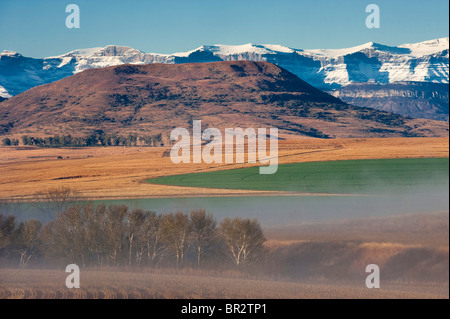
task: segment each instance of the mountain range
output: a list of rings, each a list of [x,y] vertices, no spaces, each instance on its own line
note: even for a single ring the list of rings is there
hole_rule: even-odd
[[[52,83],[35,87],[0,103],[0,135],[18,137],[27,134],[40,137],[57,135],[88,136],[94,132],[101,134],[132,135],[142,137],[160,134],[166,138],[174,127],[190,128],[194,119],[201,119],[204,127],[215,127],[222,130],[228,127],[277,127],[281,134],[320,138],[355,137],[448,136],[448,123],[437,121],[409,118],[378,110],[350,105],[310,85],[285,69],[268,62],[236,61],[222,61],[206,63],[123,65],[86,70]]]
[[[202,62],[233,61],[241,60],[270,62],[285,68],[313,86],[323,90],[331,90],[357,82],[390,83],[404,81],[443,83],[449,83],[449,38],[442,38],[413,44],[405,44],[397,46],[389,46],[372,42],[346,49],[314,49],[308,50],[294,49],[279,45],[259,45],[255,44],[235,45],[218,45],[202,46],[192,51],[170,54],[147,53],[128,47],[111,45],[104,47],[77,50],[58,56],[37,59],[23,56],[17,52],[5,51],[0,54],[0,96],[5,98],[16,95],[35,86],[52,82],[87,69],[105,67],[123,64],[138,64],[161,63],[172,64]]]
[[[308,50],[294,49],[279,45],[263,45],[249,44],[233,46],[229,45],[219,45],[203,46],[191,51],[171,54],[146,53],[129,47],[111,45],[104,47],[77,50],[58,56],[37,59],[23,56],[17,52],[5,51],[0,54],[0,102],[36,86],[53,82],[85,70],[125,64],[151,64],[156,63],[173,64],[247,60],[252,61],[266,61],[276,64],[293,73],[306,82],[339,98],[346,103],[383,110],[415,118],[422,118],[448,121],[449,115],[449,38],[442,38],[418,43],[390,46],[370,42],[362,45],[344,49],[318,49]]]

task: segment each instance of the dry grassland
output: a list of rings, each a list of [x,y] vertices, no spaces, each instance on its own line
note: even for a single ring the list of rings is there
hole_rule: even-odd
[[[58,148],[12,147],[0,147],[0,198],[32,199],[35,193],[53,187],[64,186],[77,190],[87,197],[94,199],[140,198],[194,196],[260,195],[279,194],[274,192],[230,190],[155,185],[144,182],[150,178],[178,174],[245,167],[255,164],[173,164],[167,155],[169,148],[122,147],[94,148]],[[449,137],[444,138],[384,138],[362,139],[335,139],[331,140],[311,139],[292,139],[279,141],[279,163],[361,159],[438,157],[448,157]],[[57,159],[59,155],[63,159]]]
[[[66,289],[65,284],[65,279],[67,275],[63,270],[23,270],[1,269],[0,274],[0,299],[73,299],[118,299],[122,298],[141,299],[196,299],[200,298],[221,299],[237,298],[242,299],[304,299],[367,298],[448,298],[448,286],[414,283],[389,283],[378,289],[367,289],[364,283],[343,284],[338,282],[320,283],[297,283],[236,278],[228,278],[208,276],[152,273],[144,271],[135,272],[87,270],[81,269],[80,284],[80,289]]]

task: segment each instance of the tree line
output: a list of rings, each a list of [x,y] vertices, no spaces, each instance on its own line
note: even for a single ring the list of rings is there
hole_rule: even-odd
[[[147,136],[139,136],[136,134],[129,134],[124,136],[113,134],[107,134],[101,130],[98,130],[93,132],[93,133],[83,137],[75,137],[71,135],[57,135],[45,137],[35,137],[27,135],[23,135],[21,138],[21,144],[25,146],[54,147],[82,147],[105,146],[148,146],[155,147],[164,145],[163,141],[163,137],[161,133]],[[18,139],[3,138],[2,141],[2,146],[18,146],[20,143]]]
[[[27,220],[18,222],[14,216],[0,214],[0,260],[13,262],[21,268],[44,261],[48,263],[75,263],[81,266],[138,266],[182,268],[186,266],[200,268],[211,267],[228,265],[242,269],[253,264],[262,258],[264,251],[263,244],[266,240],[258,221],[240,217],[226,218],[218,224],[214,216],[203,209],[193,210],[188,213],[176,212],[162,214],[140,209],[131,209],[125,205],[96,205],[89,202],[71,204],[62,212],[58,213],[55,219],[43,225],[38,220]]]

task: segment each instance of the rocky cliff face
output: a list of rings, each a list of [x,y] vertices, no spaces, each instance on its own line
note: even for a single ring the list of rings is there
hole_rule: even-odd
[[[395,113],[415,118],[425,118],[445,121],[449,121],[449,84],[418,82],[399,82],[391,84],[361,83],[352,84],[329,93],[337,97],[346,102],[351,104]]]

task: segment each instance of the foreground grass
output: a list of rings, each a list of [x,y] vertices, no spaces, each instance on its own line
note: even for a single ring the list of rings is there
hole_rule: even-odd
[[[448,298],[448,286],[440,285],[409,283],[386,283],[379,289],[366,289],[364,282],[350,284],[334,282],[322,283],[295,283],[245,279],[239,278],[227,278],[193,275],[165,274],[145,272],[104,271],[94,270],[81,270],[81,289],[69,289],[65,287],[66,274],[63,269],[59,270],[22,270],[0,269],[0,299],[74,299],[114,299],[119,298],[142,299],[194,299],[198,298],[217,299],[237,298],[242,299],[276,299],[280,298],[311,299],[360,298]]]
[[[21,270],[0,268],[0,299],[9,298],[146,298],[163,299],[188,298],[237,298],[241,299],[306,298],[449,298],[448,263],[448,210],[446,212],[415,214],[332,222],[312,223],[279,227],[266,230],[268,241],[265,245],[270,253],[267,260],[264,280],[251,279],[235,271],[222,271],[214,269],[199,271],[187,268],[180,272],[168,269],[136,269],[132,272],[119,268],[87,269],[81,267],[81,289],[66,289],[65,284],[66,274],[64,268],[47,270],[29,269]],[[381,270],[381,289],[365,289],[365,266],[372,263],[379,265]],[[275,281],[266,279],[280,279]]]
[[[316,193],[364,194],[379,193],[386,194],[404,192],[408,192],[415,189],[422,191],[431,187],[448,187],[449,171],[449,158],[411,158],[406,159],[353,160],[286,164],[279,166],[276,174],[270,175],[259,175],[259,168],[254,167],[221,171],[207,172],[178,175],[166,176],[149,180],[150,183],[194,187],[204,187],[230,189],[242,189],[268,191],[288,191]]]

